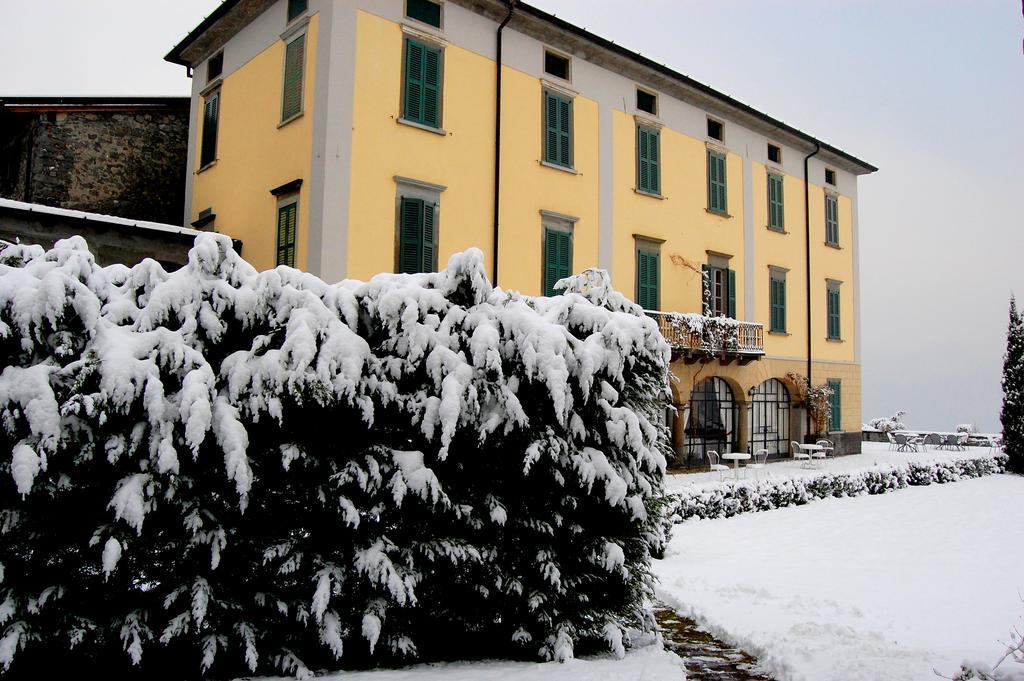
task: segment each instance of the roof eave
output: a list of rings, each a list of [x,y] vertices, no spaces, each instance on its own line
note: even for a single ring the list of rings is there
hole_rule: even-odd
[[[819,154],[832,160],[837,166],[857,175],[869,174],[878,171],[877,167],[813,136],[768,115],[705,84],[646,57],[531,5],[520,1],[516,5],[516,13],[525,15],[585,41],[675,82],[687,90],[717,102],[733,114],[741,114],[759,123],[759,127],[773,130],[793,142],[800,141],[809,153],[817,144],[823,153]],[[505,3],[500,0],[455,0],[488,15],[507,11]]]

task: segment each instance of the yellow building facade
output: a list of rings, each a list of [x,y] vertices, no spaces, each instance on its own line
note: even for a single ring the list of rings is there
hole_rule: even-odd
[[[680,463],[699,465],[709,449],[791,454],[791,441],[807,438],[809,423],[796,375],[835,388],[827,429],[840,451],[859,451],[860,395],[857,180],[875,167],[688,78],[526,4],[489,0],[227,0],[168,55],[168,60],[188,67],[194,79],[186,221],[199,228],[219,230],[243,242],[242,255],[259,269],[289,264],[329,280],[442,267],[451,254],[478,246],[497,286],[533,295],[550,293],[557,278],[595,266],[608,270],[615,285],[657,317],[674,348],[672,428]],[[718,319],[716,336],[698,321],[704,316]]]

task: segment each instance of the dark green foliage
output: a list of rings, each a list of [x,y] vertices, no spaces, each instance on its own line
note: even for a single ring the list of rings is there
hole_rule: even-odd
[[[1004,396],[1000,417],[1003,430],[1003,448],[1009,459],[1007,469],[1017,473],[1024,473],[1024,319],[1016,304],[1015,299],[1011,296],[1007,337],[1007,347],[1004,359],[1002,386]]]
[[[100,670],[111,678],[224,678],[281,671],[305,676],[310,670],[483,655],[559,659],[602,646],[621,655],[627,628],[654,629],[643,603],[652,595],[651,555],[663,552],[668,536],[663,476],[669,433],[660,423],[667,383],[667,348],[655,323],[591,272],[554,299],[528,299],[491,290],[478,251],[455,256],[446,272],[333,285],[287,268],[257,273],[235,255],[228,240],[211,235],[198,239],[187,267],[170,275],[150,260],[134,268],[98,268],[80,239],[67,240],[45,254],[35,247],[11,247],[0,256],[0,451],[15,452],[0,463],[0,654],[10,676],[90,675]]]

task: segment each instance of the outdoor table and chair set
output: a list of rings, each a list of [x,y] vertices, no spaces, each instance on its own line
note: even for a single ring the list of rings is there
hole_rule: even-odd
[[[886,433],[891,449],[896,451],[909,452],[927,451],[930,444],[935,450],[958,451],[964,451],[967,446],[973,446],[988,447],[990,451],[1001,446],[1001,436],[997,434],[971,434],[964,432],[933,432],[919,433],[908,431],[895,431]]]
[[[733,452],[720,454],[710,450],[706,452],[710,472],[718,472],[720,478],[731,468],[727,465],[720,462],[723,460],[732,461],[734,477],[738,479],[742,470],[744,476],[751,469],[758,478],[762,470],[771,476],[767,462],[769,451],[765,449],[760,449],[753,453]],[[792,459],[801,462],[801,467],[817,469],[830,456],[834,456],[834,445],[830,440],[822,439],[813,444],[804,444],[792,441]],[[753,458],[753,463],[746,463],[741,470],[739,466],[739,461],[750,461]]]

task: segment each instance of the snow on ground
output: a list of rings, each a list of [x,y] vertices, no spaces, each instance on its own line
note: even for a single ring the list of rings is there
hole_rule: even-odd
[[[986,447],[968,447],[961,451],[938,450],[933,448],[920,452],[900,452],[891,450],[888,443],[862,442],[862,454],[829,457],[816,469],[803,468],[800,461],[789,459],[769,463],[768,470],[774,478],[787,477],[810,477],[829,472],[833,473],[868,468],[876,464],[889,465],[905,464],[909,461],[939,461],[982,456],[989,456],[990,450]],[[701,472],[699,473],[675,473],[666,476],[666,487],[669,491],[692,485],[703,485],[720,482],[719,473]],[[734,473],[729,462],[730,470],[721,476],[722,480],[734,480]],[[740,465],[740,480],[744,479],[744,469]],[[749,475],[748,479],[753,479],[753,475]]]
[[[360,672],[349,672],[317,678],[321,681],[685,681],[686,676],[680,657],[663,649],[659,642],[629,651],[624,659],[617,660],[610,656],[570,660],[565,663],[552,662],[536,663],[500,661],[451,663],[418,665],[396,670],[379,670]]]
[[[885,495],[823,500],[813,504],[714,520],[694,520],[676,526],[665,560],[656,561],[660,597],[722,638],[759,657],[764,668],[782,681],[822,681],[935,680],[933,668],[950,677],[965,658],[993,664],[1001,657],[1009,629],[1024,615],[1024,525],[1019,520],[1020,499],[1024,498],[1024,476],[996,475],[949,484],[914,487]]]

